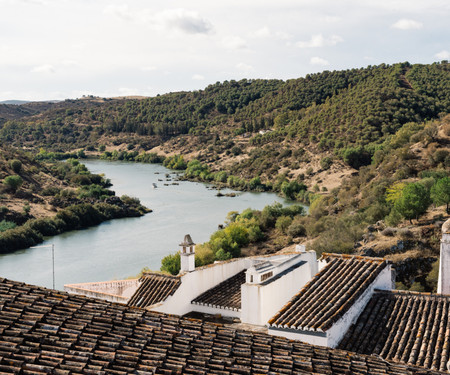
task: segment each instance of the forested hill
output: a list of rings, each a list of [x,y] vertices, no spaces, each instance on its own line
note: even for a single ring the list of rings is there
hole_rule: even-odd
[[[156,145],[168,139],[182,134],[201,135],[216,134],[223,138],[248,133],[254,145],[279,142],[287,138],[294,139],[304,146],[315,145],[322,150],[338,152],[346,148],[380,144],[407,122],[421,122],[436,118],[450,109],[450,65],[446,62],[425,65],[404,63],[391,65],[370,66],[366,68],[332,72],[328,71],[285,82],[280,80],[246,80],[217,83],[199,91],[171,93],[147,99],[110,101],[67,101],[37,115],[9,121],[0,126],[0,140],[19,146],[39,146],[55,149],[66,150],[76,147],[97,147],[100,137],[118,138],[117,145],[124,136],[135,135],[144,136],[152,141],[143,144],[143,149]],[[264,128],[273,131],[263,136],[257,133]]]

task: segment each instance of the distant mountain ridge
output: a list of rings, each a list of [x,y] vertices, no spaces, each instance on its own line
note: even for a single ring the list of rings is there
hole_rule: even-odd
[[[5,104],[16,105],[20,105],[28,103],[32,102],[31,101],[21,100],[3,100],[5,101],[0,101],[0,104]]]

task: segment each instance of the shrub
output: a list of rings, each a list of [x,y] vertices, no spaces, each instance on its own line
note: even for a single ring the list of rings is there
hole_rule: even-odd
[[[331,158],[329,157],[325,157],[321,159],[320,164],[321,168],[325,170],[328,170],[331,166],[333,162]]]
[[[294,237],[298,237],[305,236],[306,234],[306,229],[304,225],[295,218],[292,222],[290,226],[288,227],[287,232],[288,235]]]
[[[177,275],[179,272],[181,268],[181,257],[179,253],[175,253],[177,254],[172,254],[168,255],[162,259],[161,264],[162,264],[160,270],[164,272],[167,272],[173,275]]]
[[[11,169],[12,168],[15,173],[20,173],[20,172],[22,169],[22,162],[20,160],[14,159],[10,162]]]
[[[275,227],[285,235],[288,228],[291,224],[292,222],[292,218],[288,216],[283,216],[285,215],[278,217],[275,224]]]
[[[0,232],[3,232],[7,230],[12,229],[16,227],[16,224],[13,222],[8,221],[4,220],[3,220],[1,221],[0,222]]]
[[[14,193],[16,192],[23,183],[23,181],[21,177],[17,175],[13,175],[11,176],[7,176],[4,180],[4,185],[10,190]]]
[[[391,227],[386,227],[385,229],[381,231],[381,233],[382,235],[391,237],[395,235],[396,231],[396,229]]]

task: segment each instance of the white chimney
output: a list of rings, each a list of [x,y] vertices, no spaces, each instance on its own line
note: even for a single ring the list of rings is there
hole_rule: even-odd
[[[443,224],[442,229],[442,234],[440,250],[440,256],[439,275],[437,292],[443,294],[450,294],[450,219]]]
[[[190,235],[188,234],[184,236],[184,240],[179,246],[181,247],[180,254],[181,260],[181,264],[180,273],[187,272],[191,272],[195,270],[195,244],[192,240]]]

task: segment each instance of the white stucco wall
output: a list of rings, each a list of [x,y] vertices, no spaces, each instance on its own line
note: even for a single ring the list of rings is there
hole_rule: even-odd
[[[64,290],[72,294],[77,294],[101,299],[113,302],[126,303],[136,290],[140,284],[139,279],[129,279],[125,280],[117,280],[101,282],[82,283],[74,284],[68,284],[64,285]]]
[[[355,302],[352,306],[327,332],[328,341],[327,346],[332,348],[336,347],[350,327],[358,318],[373,295],[375,289],[384,290],[392,290],[393,282],[392,277],[393,275],[390,263],[377,277],[372,283]]]
[[[229,317],[237,318],[241,319],[241,311],[237,310],[229,309],[224,309],[208,306],[203,305],[191,304],[191,311],[214,315],[219,315]]]
[[[446,233],[443,233],[441,238],[440,255],[439,274],[437,292],[443,294],[450,294],[450,234]]]
[[[302,253],[301,256],[296,258],[296,262],[306,262],[306,263],[273,281],[268,283],[267,285],[246,283],[241,286],[242,301],[241,312],[241,322],[258,325],[265,325],[271,317],[285,305],[311,278],[317,271],[317,265],[316,254],[313,250],[309,252]]]
[[[371,284],[355,302],[345,314],[328,330],[324,333],[319,333],[315,335],[310,331],[297,330],[298,334],[292,330],[286,329],[286,330],[278,328],[279,329],[269,327],[268,332],[271,334],[305,342],[315,345],[320,345],[335,348],[353,323],[357,320],[359,316],[369,301],[373,294],[375,289],[386,290],[392,290],[394,281],[393,278],[392,268],[390,264],[388,264]]]
[[[318,332],[307,332],[301,331],[301,334],[299,331],[295,330],[282,329],[278,329],[273,327],[269,327],[267,332],[271,335],[284,337],[290,340],[296,340],[308,343],[313,345],[326,346],[328,345],[328,337],[326,333]]]
[[[193,272],[184,274],[181,278],[181,285],[172,296],[168,297],[164,303],[151,308],[151,310],[170,314],[183,315],[192,311],[199,311],[196,305],[192,305],[191,301],[204,292],[225,280],[235,275],[239,272],[250,267],[252,261],[248,258],[240,258],[235,260],[216,264],[197,269]]]

